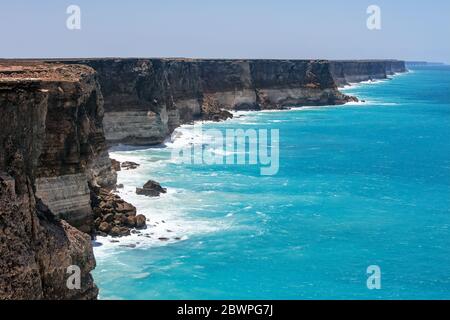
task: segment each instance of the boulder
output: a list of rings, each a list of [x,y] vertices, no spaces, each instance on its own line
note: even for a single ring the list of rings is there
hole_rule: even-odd
[[[140,166],[140,165],[134,162],[128,161],[124,161],[126,162],[121,163],[121,167],[127,170],[135,169]]]
[[[106,222],[102,222],[99,226],[98,229],[99,231],[107,234],[108,233],[111,231],[111,226],[110,224]]]
[[[146,217],[144,215],[140,214],[135,217],[136,227],[136,228],[141,229],[145,228],[146,226]]]
[[[126,223],[125,221],[126,226],[133,228],[136,226],[136,220],[137,220],[135,216],[128,216],[126,219]]]
[[[131,233],[129,228],[125,227],[121,227],[119,228],[120,232],[120,236],[129,236]]]
[[[136,213],[136,208],[132,205],[126,202],[122,202],[124,203],[115,203],[115,211],[118,213],[133,215],[137,214]]]
[[[109,234],[113,237],[117,237],[121,236],[121,231],[119,227],[115,226],[110,230]]]
[[[106,223],[111,223],[114,219],[114,215],[110,213],[108,214],[107,214],[103,217],[103,221],[108,222]]]
[[[151,197],[156,197],[160,195],[162,193],[166,193],[167,189],[162,187],[158,182],[151,180],[150,180],[141,188],[136,188],[136,193],[139,195],[143,195]]]

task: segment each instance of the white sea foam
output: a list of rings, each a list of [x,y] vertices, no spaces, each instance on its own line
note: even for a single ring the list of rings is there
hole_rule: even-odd
[[[142,196],[135,193],[136,187],[140,187],[148,180],[155,177],[149,176],[149,172],[161,172],[169,161],[149,161],[148,156],[149,150],[143,150],[111,152],[111,158],[121,161],[133,161],[141,165],[135,170],[123,170],[118,173],[118,183],[124,184],[124,189],[118,189],[117,194],[126,201],[132,203],[137,209],[138,214],[144,214],[148,220],[147,228],[140,233],[121,238],[103,237],[98,237],[94,244],[96,257],[100,258],[121,251],[117,249],[129,250],[146,247],[163,246],[185,240],[197,234],[202,234],[219,231],[230,227],[230,221],[195,216],[191,213],[208,208],[209,203],[203,203],[203,199],[192,191],[176,188],[169,188],[166,194],[153,198]]]
[[[345,91],[361,87],[365,85],[370,85],[381,84],[386,82],[392,80],[392,78],[389,78],[385,79],[371,80],[354,83],[349,83],[349,84],[339,88],[340,90],[345,92]]]
[[[204,202],[202,198],[190,191],[182,189],[168,188],[168,192],[157,198],[151,198],[137,195],[134,190],[150,179],[149,172],[159,172],[174,159],[169,158],[156,160],[148,157],[150,152],[156,148],[149,149],[124,145],[119,145],[110,150],[111,157],[119,161],[131,161],[141,164],[136,170],[121,170],[118,175],[118,183],[124,184],[124,188],[117,192],[123,199],[135,205],[139,214],[144,214],[149,221],[147,229],[140,234],[135,234],[117,239],[109,237],[99,237],[94,243],[95,256],[100,259],[105,256],[117,252],[119,248],[126,250],[145,247],[163,246],[185,240],[197,234],[202,234],[232,228],[232,221],[226,221],[235,216],[233,212],[229,213],[222,219],[214,219],[193,217],[190,213],[201,211],[214,206]],[[198,125],[211,123],[207,121],[183,125],[177,128],[171,136],[162,145],[165,149],[180,148],[195,144],[203,143],[198,131],[194,130]],[[254,125],[259,123],[251,120],[263,113],[317,110],[325,108],[335,108],[339,106],[329,105],[331,106],[318,106],[296,107],[280,110],[242,111],[233,111],[234,118],[227,121],[242,124]],[[346,106],[377,105],[396,105],[396,103],[367,101],[349,102]],[[390,80],[378,80],[352,84],[340,90],[352,89],[362,85],[383,83]],[[289,120],[268,120],[274,123],[284,122]],[[217,187],[221,185],[211,183],[211,187]],[[210,194],[216,191],[205,191],[204,194]],[[243,210],[251,210],[250,205]],[[184,212],[179,211],[183,208]]]

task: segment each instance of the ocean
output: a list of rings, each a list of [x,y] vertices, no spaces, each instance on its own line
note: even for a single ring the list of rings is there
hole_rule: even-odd
[[[203,123],[203,129],[269,129],[279,129],[279,169],[276,175],[262,176],[257,165],[210,165],[180,164],[172,155],[172,149],[198,141],[194,130],[199,124],[181,126],[165,145],[157,148],[139,149],[123,146],[112,150],[111,157],[120,161],[134,161],[140,164],[139,169],[119,172],[118,182],[125,185],[118,193],[150,219],[149,226],[141,235],[135,234],[112,243],[110,238],[99,238],[94,242],[97,266],[93,274],[100,291],[99,299],[450,299],[450,67],[415,67],[408,73],[398,75],[389,80],[357,84],[344,89],[345,93],[357,96],[365,102],[336,106],[260,112],[237,112],[234,119],[218,123]],[[156,180],[169,190],[157,199],[135,195],[135,189],[150,179]],[[368,266],[377,266],[380,272],[379,289],[368,289]]]

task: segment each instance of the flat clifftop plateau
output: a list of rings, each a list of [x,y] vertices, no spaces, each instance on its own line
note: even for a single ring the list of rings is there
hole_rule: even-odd
[[[40,62],[0,61],[0,81],[12,83],[37,82],[65,81],[70,82],[75,82],[80,81],[81,78],[86,76],[86,74],[92,74],[93,70],[86,66],[78,66],[58,64],[51,64]]]
[[[115,177],[111,169],[102,127],[103,108],[102,97],[94,70],[87,66],[35,63],[6,63],[2,61],[0,65],[0,267],[0,299],[95,299],[98,291],[89,272],[96,266],[89,235],[73,227],[90,232],[92,215],[89,184],[100,185],[115,183]],[[71,290],[66,286],[67,268],[72,265],[79,266],[81,273],[81,288]]]
[[[330,69],[330,62],[323,60],[255,60],[203,59],[141,59],[137,58],[123,59],[64,59],[63,63],[74,63],[88,65],[97,71],[105,103],[104,129],[108,143],[147,144],[160,144],[178,125],[198,119],[219,120],[232,116],[227,110],[242,110],[279,109],[296,106],[342,104],[355,99],[339,92]]]

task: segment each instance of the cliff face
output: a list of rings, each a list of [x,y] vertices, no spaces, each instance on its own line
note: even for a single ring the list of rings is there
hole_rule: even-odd
[[[299,60],[216,60],[186,59],[89,59],[68,61],[64,62],[85,64],[94,68],[98,73],[105,101],[105,114],[104,123],[106,138],[111,143],[146,144],[159,144],[179,125],[197,119],[214,119],[220,109],[275,109],[296,106],[343,104],[354,99],[340,93],[336,88],[350,83],[378,79],[384,79],[395,73],[406,71],[405,62],[394,60],[347,61]]]
[[[348,60],[350,61],[330,61],[330,66],[331,72],[335,81],[338,86],[348,85],[350,83],[356,83],[364,81],[381,79],[385,79],[389,76],[398,73],[406,72],[405,62],[397,60],[368,60],[354,61]]]
[[[339,104],[352,100],[352,98],[341,94],[337,89],[327,61],[315,60],[211,60],[185,59],[90,59],[86,60],[64,61],[70,63],[77,63],[89,65],[97,71],[105,102],[104,128],[107,140],[112,143],[151,144],[161,143],[178,125],[200,118],[211,119],[211,113],[216,113],[221,109],[274,109],[292,106]]]
[[[35,299],[42,298],[48,299],[95,298],[98,293],[89,272],[96,267],[89,236],[73,227],[89,232],[92,224],[92,210],[90,204],[90,191],[88,185],[106,185],[116,182],[108,155],[102,127],[102,96],[93,70],[86,66],[47,65],[40,63],[0,64],[0,241],[0,270],[0,298],[20,299],[25,298]],[[81,290],[71,290],[66,287],[67,269],[71,265],[77,265],[81,271]],[[67,220],[70,224],[59,218]]]
[[[135,208],[120,200],[119,206],[104,200],[110,196],[105,189],[115,184],[116,177],[108,155],[105,134],[110,143],[151,144],[161,143],[178,125],[197,119],[219,119],[228,117],[227,109],[274,109],[295,106],[341,104],[356,99],[339,93],[337,85],[376,79],[383,79],[392,74],[406,71],[403,61],[385,61],[224,60],[159,59],[94,59],[65,61],[70,64],[57,63],[0,61],[0,299],[94,299],[98,291],[89,272],[96,266],[88,233],[102,222],[103,211],[113,210],[136,214]],[[81,273],[81,288],[71,290],[66,286],[67,268],[72,265],[79,266]]]

